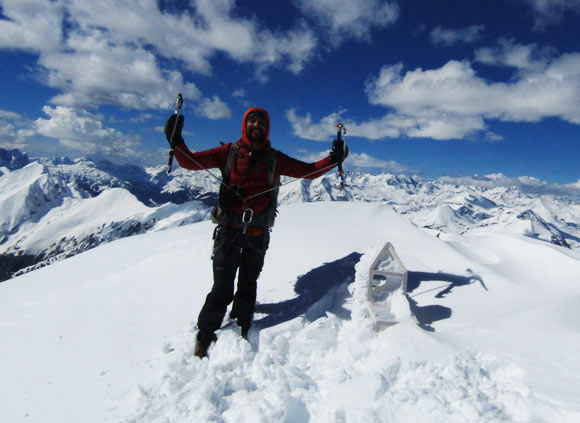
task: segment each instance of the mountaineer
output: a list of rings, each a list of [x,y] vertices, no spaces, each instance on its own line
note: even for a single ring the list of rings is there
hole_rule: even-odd
[[[170,117],[164,127],[168,141],[173,145],[175,157],[181,167],[193,170],[219,168],[222,173],[222,182],[217,203],[212,213],[212,221],[217,224],[213,235],[214,243],[212,256],[214,281],[212,289],[207,296],[198,318],[198,330],[194,354],[200,358],[207,356],[209,346],[217,339],[215,333],[220,328],[229,304],[234,302],[229,317],[236,320],[241,329],[241,335],[247,339],[254,312],[257,289],[257,280],[264,264],[264,259],[269,243],[269,234],[277,212],[277,199],[280,176],[313,179],[322,175],[343,161],[348,154],[348,149],[343,142],[335,140],[328,156],[314,163],[307,163],[294,159],[271,147],[270,138],[270,117],[266,110],[255,107],[247,110],[242,121],[242,137],[236,142],[193,153],[187,147],[181,135],[184,122],[183,116],[175,114]],[[234,293],[236,272],[238,273],[237,286]]]

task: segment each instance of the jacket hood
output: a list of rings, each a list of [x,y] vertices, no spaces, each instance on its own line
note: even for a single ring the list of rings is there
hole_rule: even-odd
[[[258,107],[253,107],[248,109],[245,113],[242,124],[242,140],[244,144],[253,149],[262,149],[267,150],[270,146],[269,138],[270,128],[270,116],[266,110]],[[252,142],[248,138],[246,132],[246,122],[249,114],[255,111],[260,111],[266,116],[267,120],[267,128],[264,140],[257,148],[252,146]]]

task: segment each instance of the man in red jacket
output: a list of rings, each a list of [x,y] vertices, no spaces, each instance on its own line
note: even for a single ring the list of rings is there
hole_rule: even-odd
[[[194,354],[200,358],[206,357],[209,346],[217,339],[215,333],[220,327],[228,306],[233,301],[230,317],[237,320],[242,336],[246,339],[251,325],[256,300],[257,280],[263,266],[265,254],[269,244],[269,232],[275,219],[279,180],[281,175],[312,179],[322,175],[346,158],[348,150],[343,143],[335,140],[328,157],[310,164],[294,159],[272,148],[269,140],[270,119],[266,110],[259,108],[251,108],[246,111],[242,124],[242,138],[235,143],[226,144],[219,147],[194,153],[188,149],[182,137],[183,116],[172,115],[164,126],[168,141],[173,136],[175,158],[182,167],[193,170],[220,168],[223,182],[220,187],[219,199],[212,213],[212,219],[217,226],[214,232],[213,264],[214,284],[199,314],[197,340]],[[238,275],[237,289],[234,296],[234,286],[236,271]]]

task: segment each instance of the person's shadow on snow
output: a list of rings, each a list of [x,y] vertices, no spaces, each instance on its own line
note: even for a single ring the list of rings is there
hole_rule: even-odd
[[[443,298],[452,291],[455,287],[467,285],[478,282],[487,290],[483,280],[478,275],[472,274],[467,276],[463,276],[439,272],[435,273],[409,271],[407,283],[407,298],[409,302],[411,311],[422,329],[432,332],[436,330],[431,326],[434,322],[449,318],[452,316],[452,309],[441,305],[433,305],[419,306],[417,302],[409,294],[416,290],[424,282],[446,282],[450,284],[443,287],[437,287],[424,292],[441,289],[435,296],[437,298]]]
[[[277,303],[263,304],[256,304],[255,313],[267,315],[254,321],[253,327],[259,330],[274,326],[293,319],[302,315],[309,321],[314,321],[330,312],[346,319],[350,318],[350,311],[344,308],[343,304],[350,295],[347,286],[355,280],[355,266],[362,254],[354,252],[345,257],[318,267],[298,277],[294,290],[298,297]]]

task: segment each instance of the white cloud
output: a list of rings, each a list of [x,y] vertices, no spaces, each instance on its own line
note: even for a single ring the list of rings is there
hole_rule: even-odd
[[[17,120],[22,119],[22,116],[20,114],[13,112],[0,109],[0,120]]]
[[[1,5],[4,14],[9,20],[0,20],[0,48],[9,48],[39,51],[53,50],[59,47],[62,39],[62,22],[64,14],[64,9],[61,1],[17,0],[3,0]]]
[[[211,74],[211,58],[220,53],[237,62],[255,64],[258,77],[265,78],[269,69],[273,67],[285,68],[294,73],[300,73],[318,45],[314,32],[301,22],[291,29],[274,33],[261,25],[256,18],[238,16],[235,0],[200,0],[191,3],[187,12],[162,10],[157,0],[129,0],[122,2],[103,2],[84,0],[3,0],[3,14],[10,19],[0,21],[0,48],[33,49],[39,53],[39,63],[44,73],[44,80],[48,85],[61,91],[51,102],[64,106],[96,106],[107,104],[142,110],[153,108],[172,108],[172,98],[180,91],[191,101],[202,104],[212,101],[216,106],[215,97],[210,95],[208,100],[193,83],[184,81],[182,73],[174,69],[178,67],[207,75]],[[221,113],[227,115],[222,101]]]
[[[435,27],[430,34],[431,42],[435,45],[451,46],[459,44],[469,44],[481,38],[481,34],[485,27],[482,25],[473,25],[465,28],[453,29],[446,29],[440,26]]]
[[[421,172],[416,169],[410,168],[392,160],[386,161],[373,157],[365,153],[357,154],[358,153],[349,154],[345,162],[350,167],[354,167],[363,170],[367,170],[371,169],[394,174],[407,173],[405,174],[411,173],[416,174]]]
[[[288,71],[298,75],[304,68],[306,63],[313,57],[315,49],[318,43],[316,37],[313,32],[308,29],[305,24],[300,27],[282,34],[274,34],[268,31],[263,31],[259,36],[257,43],[259,49],[259,53],[256,58],[259,76],[263,76],[269,68],[277,63],[284,63]]]
[[[286,112],[286,117],[292,125],[295,135],[301,138],[317,141],[328,141],[332,139],[331,137],[335,136],[337,131],[336,126],[341,120],[341,115],[343,112],[334,113],[321,119],[318,123],[313,123],[311,114],[309,113],[305,116],[300,116],[297,114],[295,109],[291,109]]]
[[[40,56],[39,62],[46,70],[45,80],[48,85],[60,89],[63,93],[53,98],[52,103],[68,106],[92,104],[110,104],[140,110],[154,108],[172,108],[175,93],[180,92],[191,99],[196,100],[200,98],[200,92],[194,84],[184,82],[181,73],[174,71],[162,71],[159,67],[156,57],[150,52],[138,47],[113,44],[107,32],[95,30],[90,33],[71,33],[67,41],[67,49],[47,52]]]
[[[391,2],[380,0],[360,0],[356,1],[346,0],[296,0],[296,4],[305,17],[315,20],[318,27],[329,32],[331,43],[338,45],[346,38],[368,39],[372,29],[388,27],[398,20],[399,14],[399,8],[396,2]]]
[[[202,103],[197,107],[197,113],[202,116],[206,117],[210,119],[229,119],[232,117],[232,113],[228,106],[223,102],[216,96],[211,99],[204,99]]]
[[[233,96],[237,98],[241,98],[245,97],[246,93],[244,89],[237,89],[232,93],[232,97]]]
[[[505,66],[514,68],[519,72],[532,72],[539,73],[545,70],[553,53],[553,49],[547,48],[541,49],[534,44],[525,45],[513,43],[515,41],[508,39],[499,39],[497,47],[488,47],[475,50],[475,61],[486,65]]]
[[[65,147],[87,154],[99,154],[111,157],[135,156],[139,142],[137,138],[128,136],[114,129],[103,125],[101,116],[92,114],[86,111],[59,106],[54,107],[46,106],[42,109],[49,119],[39,119],[35,121],[36,133],[56,139]]]
[[[534,9],[535,15],[535,29],[540,30],[544,30],[550,25],[558,23],[566,12],[570,10],[579,13],[580,11],[580,0],[523,0],[526,2]]]
[[[526,72],[519,72],[514,80],[508,83],[492,82],[478,76],[468,61],[450,61],[438,69],[424,70],[419,68],[405,72],[401,64],[384,66],[378,75],[367,83],[367,92],[370,102],[394,110],[396,114],[411,119],[416,127],[406,132],[410,136],[425,136],[437,139],[462,138],[472,132],[485,129],[485,120],[493,119],[516,122],[520,121],[531,122],[550,117],[557,117],[575,124],[580,123],[580,53],[565,54],[548,62],[521,53],[518,60],[513,60],[514,56],[509,54],[499,59],[491,50],[487,50],[487,62],[493,60],[497,64],[523,68]]]
[[[502,140],[503,140],[503,136],[500,135],[496,133],[490,131],[485,134],[485,137],[488,141],[493,142],[498,142]]]
[[[374,140],[378,140],[386,138],[394,138],[403,136],[432,138],[440,140],[455,138],[461,138],[475,129],[484,129],[483,120],[458,119],[451,116],[443,116],[419,117],[395,113],[390,113],[380,118],[368,120],[358,123],[351,119],[342,117],[346,111],[331,114],[322,118],[317,122],[313,122],[311,114],[307,112],[306,116],[299,116],[293,108],[286,113],[287,118],[293,126],[294,134],[300,138],[318,141],[327,141],[336,135],[336,124],[341,121],[347,129],[347,136],[359,137]]]
[[[355,153],[351,151],[344,163],[344,167],[350,170],[373,172],[377,171],[386,173],[399,174],[403,173],[408,174],[418,174],[423,172],[416,169],[405,166],[393,160],[385,161],[372,156],[366,153]],[[308,162],[315,162],[329,155],[329,151],[323,151],[321,152],[313,153],[303,152],[298,158],[303,161]]]
[[[333,135],[335,123],[342,121],[348,129],[349,135],[366,138],[371,140],[403,136],[429,138],[438,140],[461,139],[488,129],[486,121],[534,122],[549,117],[556,117],[571,123],[580,124],[580,53],[570,53],[555,57],[550,49],[541,50],[534,46],[517,45],[510,41],[502,41],[497,48],[479,49],[476,55],[478,62],[496,66],[506,66],[515,70],[515,77],[509,82],[493,82],[478,76],[470,62],[451,60],[440,68],[425,70],[420,68],[406,71],[402,64],[387,65],[382,68],[378,75],[367,82],[366,89],[370,104],[384,106],[389,111],[382,117],[359,122],[346,118],[347,114],[345,110],[329,114],[316,122],[309,113],[301,116],[293,108],[285,113],[293,127],[295,135],[302,138],[326,142]],[[492,143],[501,140],[501,135],[485,131],[483,138]]]
[[[134,117],[129,120],[132,123],[142,123],[156,118],[157,117],[153,114],[149,113],[140,113],[138,116]]]
[[[312,42],[312,31],[303,25],[299,25],[285,32],[273,34],[254,19],[241,17],[236,14],[236,5],[234,0],[199,0],[192,3],[193,9],[188,13],[173,14],[159,9],[158,4],[155,0],[129,0],[119,4],[115,2],[91,2],[84,0],[71,0],[70,6],[71,18],[77,22],[84,31],[99,28],[106,28],[115,44],[134,44],[138,39],[141,45],[153,47],[158,55],[182,61],[188,69],[206,74],[211,74],[211,58],[217,53],[224,53],[233,60],[242,63],[256,63],[261,70],[268,66],[286,66],[292,71],[301,67],[303,62],[310,56],[316,44]],[[273,60],[271,53],[280,47]],[[288,44],[293,48],[285,48]]]
[[[27,147],[30,137],[34,136],[34,131],[31,129],[32,123],[27,119],[17,113],[0,109],[0,147],[8,149],[12,149],[17,148],[21,149]]]
[[[0,119],[0,146],[7,147],[14,143],[16,138],[16,129],[14,125],[5,121],[2,119]]]

